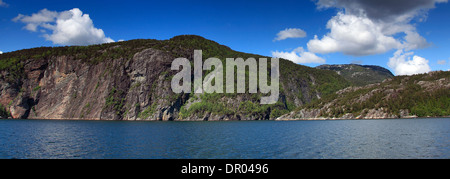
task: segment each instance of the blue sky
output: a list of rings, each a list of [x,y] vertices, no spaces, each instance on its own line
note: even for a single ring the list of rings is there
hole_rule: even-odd
[[[76,1],[56,0],[41,1],[21,0],[0,0],[0,49],[3,53],[23,49],[43,46],[82,45],[122,40],[141,39],[168,39],[176,35],[191,34],[199,35],[230,47],[235,50],[250,53],[288,58],[295,62],[312,67],[324,64],[338,64],[359,63],[367,65],[379,65],[389,69],[398,75],[420,73],[432,70],[450,70],[450,26],[448,19],[450,15],[450,4],[445,0],[398,0],[399,3],[389,3],[383,0],[377,0],[378,4],[370,4],[371,0],[362,1],[330,0],[293,0],[289,1],[277,0],[247,0],[209,1],[193,0],[139,1],[135,0],[121,1],[110,1],[80,0]],[[82,31],[75,28],[85,28],[97,36],[91,38],[91,34],[77,35],[69,34],[75,31]],[[62,18],[65,12],[81,14],[79,18]],[[276,40],[278,33],[286,35]],[[78,26],[70,24],[79,22]],[[383,13],[380,9],[388,9]]]

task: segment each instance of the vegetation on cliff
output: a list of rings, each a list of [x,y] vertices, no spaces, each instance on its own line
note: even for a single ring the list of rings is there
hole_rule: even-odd
[[[340,117],[356,117],[366,115],[373,109],[377,110],[382,109],[384,113],[401,116],[407,111],[408,115],[427,116],[442,116],[449,115],[449,72],[440,72],[411,76],[403,76],[391,78],[392,73],[382,67],[353,65],[327,66],[312,68],[296,64],[287,60],[280,59],[280,97],[277,103],[269,105],[260,105],[261,93],[227,94],[174,94],[170,88],[170,80],[177,72],[170,70],[171,61],[182,56],[192,61],[194,50],[202,50],[204,60],[214,56],[224,62],[226,58],[271,58],[262,56],[234,51],[230,48],[199,36],[183,35],[167,40],[146,40],[142,39],[98,45],[61,47],[45,47],[21,50],[0,55],[0,82],[1,86],[0,115],[10,115],[14,117],[89,119],[128,120],[266,120],[273,119],[293,111],[320,109],[318,116],[327,118]],[[369,83],[380,82],[384,82],[363,86]],[[245,84],[248,90],[248,76]],[[210,72],[205,70],[204,77]]]
[[[0,105],[0,118],[6,118],[10,117],[10,115],[8,111],[6,109],[1,103]]]
[[[415,116],[422,117],[450,116],[450,72],[438,71],[425,74],[421,74],[410,76],[398,76],[380,83],[368,85],[363,87],[351,87],[341,90],[336,93],[301,107],[295,111],[320,109],[316,116],[308,116],[312,118],[340,118],[346,115],[355,118],[373,118],[368,114],[370,110],[375,110],[385,114],[388,116],[399,117]]]
[[[194,50],[202,50],[204,60],[211,57],[216,57],[224,62],[226,58],[270,58],[257,55],[239,52],[202,37],[191,35],[183,35],[167,40],[147,40],[141,39],[97,45],[85,46],[45,47],[21,50],[0,55],[1,82],[4,87],[2,103],[12,103],[12,109],[17,108],[22,110],[14,110],[16,116],[28,117],[28,113],[38,117],[45,117],[40,106],[52,107],[51,105],[60,104],[67,105],[65,101],[58,101],[43,105],[40,99],[44,96],[51,96],[56,94],[44,94],[51,91],[58,91],[57,87],[62,81],[70,98],[65,98],[62,93],[59,100],[68,99],[75,105],[58,116],[62,118],[86,118],[99,119],[106,118],[119,119],[162,120],[166,118],[170,120],[194,120],[204,118],[212,115],[224,119],[240,119],[263,120],[272,119],[323,96],[329,95],[352,84],[332,71],[316,69],[296,64],[286,60],[280,60],[280,100],[274,105],[260,105],[261,93],[253,94],[203,94],[199,95],[189,94],[175,94],[165,87],[175,73],[168,65],[174,58],[183,57],[193,61]],[[148,49],[153,49],[165,54],[163,62],[154,64],[154,69],[150,74],[154,77],[145,76],[128,68],[139,61],[136,55]],[[100,71],[98,77],[90,77],[95,87],[86,86],[80,89],[68,86],[81,78],[79,70],[83,68],[88,69],[90,74],[94,68]],[[57,80],[50,85],[41,85],[44,76],[54,73],[58,75],[61,71],[48,72],[50,67],[59,68],[54,65],[61,65],[61,60],[74,63],[69,65],[72,70],[56,77],[63,81]],[[145,94],[149,99],[134,99],[136,94]],[[248,90],[248,75],[245,86]],[[204,77],[210,72],[204,71]],[[95,109],[102,110],[99,114]],[[52,79],[51,75],[45,78]]]
[[[336,72],[354,85],[359,86],[364,86],[370,84],[379,83],[387,79],[394,77],[394,75],[388,70],[384,68],[378,66],[368,65],[364,65],[351,64],[347,65],[322,65],[315,68],[329,70],[331,70]]]

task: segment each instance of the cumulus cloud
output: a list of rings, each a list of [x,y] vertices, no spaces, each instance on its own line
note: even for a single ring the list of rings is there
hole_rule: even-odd
[[[301,38],[306,37],[306,32],[304,30],[296,28],[288,28],[284,30],[279,32],[274,40],[275,41],[279,41],[284,40],[290,38]]]
[[[341,52],[348,55],[361,56],[385,53],[390,50],[395,49],[413,50],[428,47],[429,45],[425,38],[420,35],[413,24],[413,20],[422,21],[426,18],[426,12],[430,9],[435,8],[436,3],[446,2],[449,0],[347,0],[318,0],[316,3],[319,9],[330,8],[336,8],[340,9],[337,15],[332,18],[327,24],[327,28],[331,31],[319,39],[317,36],[307,43],[309,51],[316,53],[326,53]]]
[[[281,58],[286,59],[298,64],[315,63],[322,64],[326,62],[326,60],[322,58],[319,57],[313,53],[305,51],[302,46],[290,52],[283,52],[275,51],[277,52],[272,52],[272,56],[276,58]]]
[[[0,7],[7,7],[10,6],[6,3],[2,1],[4,0],[0,0]]]
[[[36,32],[38,27],[41,26],[46,26],[55,21],[59,14],[55,11],[50,11],[46,9],[43,9],[37,13],[32,14],[31,16],[27,16],[22,14],[20,14],[12,20],[15,22],[19,22],[19,21],[26,24],[25,29],[31,31]]]
[[[3,54],[2,50],[1,52],[0,50],[0,54]]]
[[[394,55],[389,61],[388,66],[393,69],[395,74],[398,75],[411,75],[430,72],[431,70],[430,66],[428,65],[429,61],[422,57],[416,55],[415,56],[413,52],[406,52],[406,53],[402,50],[397,50]],[[412,60],[411,58],[412,55]]]
[[[25,29],[36,33],[39,28],[40,31],[47,40],[51,41],[55,44],[64,45],[87,45],[114,42],[111,38],[107,37],[102,29],[95,28],[93,23],[88,14],[84,14],[80,9],[76,8],[70,10],[61,12],[51,11],[44,9],[29,16],[20,14],[12,20],[15,22],[21,22],[26,24]]]
[[[405,32],[406,36],[404,38],[406,43],[403,44],[403,48],[407,50],[422,49],[430,46],[430,45],[425,38],[418,34],[417,32],[413,31],[407,31]]]
[[[385,35],[382,31],[382,26],[363,16],[350,15],[340,12],[328,22],[327,27],[331,31],[321,39],[316,36],[311,40],[307,44],[309,50],[315,53],[326,53],[341,52],[347,55],[360,56],[383,53],[395,48],[401,47],[403,45],[393,37]]]

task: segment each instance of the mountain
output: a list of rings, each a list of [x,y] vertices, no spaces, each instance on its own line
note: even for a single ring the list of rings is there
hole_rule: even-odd
[[[85,46],[55,47],[45,47],[21,50],[0,55],[0,116],[25,119],[71,119],[94,120],[248,120],[267,120],[274,119],[295,109],[327,96],[332,95],[337,91],[348,87],[352,84],[333,71],[317,69],[295,64],[289,61],[280,59],[280,98],[276,104],[268,105],[260,105],[261,93],[255,94],[246,93],[242,94],[174,94],[171,89],[171,79],[176,75],[177,71],[171,71],[172,60],[181,57],[187,58],[193,64],[194,50],[199,49],[203,50],[203,60],[213,56],[223,61],[227,58],[262,58],[262,56],[234,51],[230,48],[199,36],[183,35],[167,40],[142,39],[97,45]]]
[[[334,94],[308,104],[301,107],[294,111],[277,119],[280,120],[288,120],[333,119],[369,119],[392,118],[429,117],[435,117],[450,116],[450,71],[437,71],[426,74],[422,74],[410,76],[397,76],[393,78],[385,80],[381,83],[372,84],[361,87],[349,87],[339,91]]]
[[[258,55],[234,51],[230,48],[199,36],[183,35],[167,40],[140,39],[128,41],[89,46],[45,47],[21,50],[0,55],[0,118],[37,119],[113,120],[161,120],[165,121],[222,120],[274,120],[337,119],[360,118],[358,119],[441,116],[450,116],[450,72],[435,72],[411,76],[394,76],[387,69],[375,66],[347,65],[326,65],[314,68],[299,65],[287,60],[280,59],[280,94],[277,103],[269,105],[260,105],[261,97],[268,95],[259,93],[251,94],[247,92],[243,94],[176,94],[172,92],[171,85],[172,78],[179,72],[170,70],[173,60],[180,57],[186,58],[193,64],[194,50],[202,50],[203,60],[213,57],[220,59],[224,64],[226,58],[271,58]],[[207,76],[210,71],[204,71],[203,78]],[[248,79],[245,84],[248,91]]]
[[[322,65],[315,68],[319,68],[317,69],[331,70],[337,72],[338,74],[342,76],[348,81],[357,86],[362,86],[370,84],[382,82],[383,80],[388,79],[394,77],[394,75],[388,70],[382,67],[378,66],[368,65],[364,65],[350,64],[348,65]]]

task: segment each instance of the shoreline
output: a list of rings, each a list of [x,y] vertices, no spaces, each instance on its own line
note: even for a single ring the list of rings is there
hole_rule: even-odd
[[[406,119],[404,120],[411,119],[433,119],[446,118],[450,118],[450,116],[442,116],[438,117],[414,117],[392,118],[366,118],[354,119],[332,118],[316,118],[294,119],[286,119],[264,120],[210,120],[206,121],[200,120],[175,120],[171,121],[153,120],[112,120],[94,119],[90,119],[68,118],[32,118],[24,119],[4,118],[0,118],[0,120],[37,120],[58,121],[101,121],[122,122],[237,122],[258,121],[281,121],[279,122],[286,121],[331,121],[352,120],[387,120]]]
[[[408,116],[404,116],[406,117],[386,118],[365,118],[322,118],[324,117],[320,118],[280,118],[282,117],[275,119],[278,121],[325,121],[330,120],[328,121],[341,120],[371,120],[390,119],[407,119],[426,118],[450,118],[450,116],[436,117],[426,117]]]

